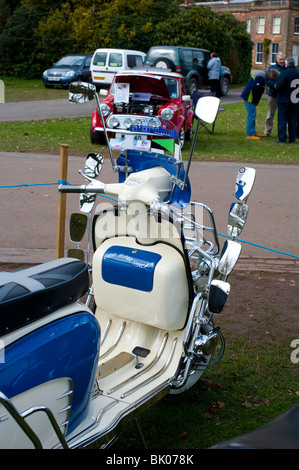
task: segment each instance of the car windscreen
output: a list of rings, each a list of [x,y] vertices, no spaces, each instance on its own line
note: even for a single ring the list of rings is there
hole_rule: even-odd
[[[85,56],[66,56],[59,60],[55,65],[58,66],[80,66],[85,58]]]
[[[96,52],[94,57],[93,60],[93,65],[100,66],[105,66],[107,57],[107,54],[108,53],[100,51],[102,52]]]
[[[108,65],[112,67],[121,67],[122,65],[122,54],[120,53],[110,53],[109,60],[109,61]]]

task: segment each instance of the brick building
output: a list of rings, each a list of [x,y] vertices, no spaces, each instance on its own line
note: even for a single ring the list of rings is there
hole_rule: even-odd
[[[211,7],[213,11],[219,14],[224,13],[230,13],[240,20],[246,22],[247,30],[251,37],[254,44],[253,48],[252,65],[258,68],[262,68],[271,64],[275,63],[277,52],[281,51],[285,53],[286,57],[293,57],[297,66],[299,63],[299,0],[269,0],[265,1],[257,0],[238,0],[218,1],[206,3],[201,3],[190,0],[185,0],[184,7],[202,5]]]

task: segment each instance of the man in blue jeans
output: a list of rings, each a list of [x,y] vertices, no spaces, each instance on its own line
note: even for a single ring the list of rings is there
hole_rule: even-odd
[[[289,143],[294,143],[296,139],[298,113],[299,103],[298,105],[299,97],[299,72],[295,67],[294,59],[291,57],[285,60],[286,69],[281,74],[274,87],[278,93],[277,97],[278,107],[278,139],[277,143],[287,143],[287,129],[288,131]]]
[[[256,76],[251,76],[244,89],[241,95],[244,101],[246,107],[247,113],[247,138],[253,140],[259,140],[260,136],[256,135],[255,123],[256,115],[256,108],[264,92],[266,84],[269,78],[269,74],[268,70],[264,70],[258,72]]]

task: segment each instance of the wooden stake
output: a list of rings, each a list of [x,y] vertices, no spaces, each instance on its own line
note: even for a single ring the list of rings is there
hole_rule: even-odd
[[[60,193],[59,191],[58,196],[57,226],[56,247],[56,258],[64,258],[65,227],[66,211],[66,193]],[[69,144],[60,144],[60,168],[59,179],[62,181],[67,181],[68,163],[68,154]]]

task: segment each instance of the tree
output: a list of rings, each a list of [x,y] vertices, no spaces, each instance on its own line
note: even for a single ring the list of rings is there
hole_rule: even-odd
[[[0,0],[0,23],[3,27],[0,33],[0,73],[5,74],[21,75],[26,77],[41,76],[43,70],[64,55],[72,52],[93,53],[96,48],[103,47],[135,49],[147,52],[152,45],[178,45],[205,48],[217,51],[223,62],[231,67],[235,81],[244,81],[250,71],[251,63],[251,40],[245,29],[245,25],[229,14],[218,15],[208,7],[193,7],[185,9],[179,7],[180,0],[11,0]]]

